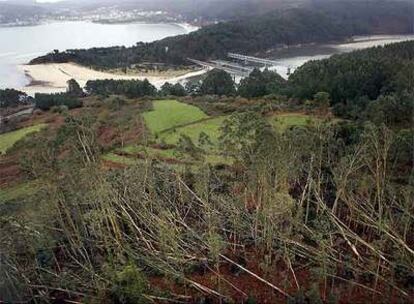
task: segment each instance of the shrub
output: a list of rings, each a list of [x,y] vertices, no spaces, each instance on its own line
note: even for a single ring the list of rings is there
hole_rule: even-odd
[[[145,277],[136,266],[131,264],[125,267],[120,271],[116,273],[114,282],[114,286],[112,289],[112,296],[114,303],[126,304],[129,303],[147,303],[147,299],[143,296],[148,289],[148,285],[147,281]]]
[[[69,110],[67,106],[65,105],[60,105],[58,106],[54,106],[50,108],[51,112],[56,113],[62,114],[63,113],[67,112]]]
[[[222,70],[215,69],[209,72],[208,72],[206,77],[201,86],[201,93],[204,95],[218,95],[220,96],[225,95],[230,96],[235,94],[235,85],[231,75],[226,72]]]
[[[77,98],[63,93],[59,94],[43,94],[37,93],[35,96],[35,102],[36,108],[46,111],[51,109],[52,107],[57,106],[65,106],[69,109],[77,108],[82,106],[82,102],[81,100]]]
[[[91,95],[100,95],[104,96],[115,95],[123,95],[132,98],[147,96],[155,96],[158,90],[146,79],[142,81],[138,80],[94,80],[88,81],[85,88],[87,93]]]

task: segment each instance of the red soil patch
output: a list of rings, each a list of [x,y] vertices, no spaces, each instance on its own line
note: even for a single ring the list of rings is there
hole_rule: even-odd
[[[106,160],[104,160],[102,164],[102,166],[104,170],[119,169],[123,169],[129,167],[126,165],[122,164]]]
[[[115,139],[119,138],[118,132],[113,128],[106,126],[105,126],[98,129],[98,143],[104,147],[108,147],[112,146],[115,140]]]
[[[116,146],[126,145],[132,143],[137,142],[145,130],[135,124],[127,130],[120,130],[110,125],[101,126],[97,131],[98,139],[98,143],[105,148],[108,148]]]
[[[250,296],[257,303],[287,303],[287,297],[245,271],[222,259],[219,269],[209,265],[198,271],[188,275],[187,278],[195,282],[220,293],[236,303],[245,303]],[[331,291],[337,298],[339,304],[360,303],[377,303],[387,298],[387,303],[410,303],[409,296],[405,302],[401,302],[402,296],[396,290],[390,291],[383,283],[379,283],[376,289],[379,293],[375,293],[365,288],[337,279],[334,281],[327,279],[327,290],[325,295],[324,282],[313,282],[309,267],[302,268],[296,264],[295,276],[302,291],[308,292],[315,283],[319,285],[320,293],[326,303]],[[267,268],[271,271],[264,274],[259,263],[264,260],[261,254],[252,251],[244,253],[236,254],[227,253],[227,257],[239,264],[240,256],[245,256],[242,266],[289,294],[293,296],[299,291],[292,271],[283,261],[279,261]],[[222,303],[219,297],[193,289],[163,277],[151,277],[150,284],[160,290],[183,296],[181,300],[186,303],[198,303],[203,296],[209,299],[206,303]],[[185,297],[191,298],[185,302]],[[353,282],[359,282],[356,278]],[[333,284],[334,288],[330,289]]]
[[[21,171],[17,160],[16,157],[0,157],[0,187],[6,187],[11,184],[13,184],[20,180],[22,177],[22,173]]]

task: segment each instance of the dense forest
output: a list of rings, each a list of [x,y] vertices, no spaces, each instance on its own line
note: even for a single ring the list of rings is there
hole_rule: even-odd
[[[332,103],[337,114],[347,117],[357,117],[366,109],[370,100],[381,99],[381,96],[392,96],[405,101],[400,95],[414,88],[414,41],[357,51],[348,54],[336,55],[326,60],[309,62],[297,70],[289,79],[289,88],[291,96],[310,99],[318,92],[323,91],[329,93]],[[397,113],[402,117],[410,118],[412,114],[412,104],[404,102],[396,102],[393,109],[386,110],[390,115]]]
[[[334,103],[342,102],[360,97],[366,96],[371,99],[375,99],[380,95],[408,89],[413,87],[414,41],[394,44],[383,47],[378,47],[357,51],[347,54],[335,55],[328,59],[324,60],[314,61],[307,63],[301,67],[290,77],[289,81],[292,86],[292,90],[297,97],[306,98],[311,98],[316,92],[325,91],[330,93]]]
[[[109,95],[114,94],[123,95],[129,97],[135,97],[152,96],[156,94],[157,90],[149,81],[145,79],[144,81],[134,80],[129,81],[101,80],[88,81],[85,87],[86,92],[90,94],[101,95]]]
[[[170,65],[190,65],[186,58],[193,58],[202,60],[226,57],[228,51],[250,54],[265,51],[272,48],[314,42],[325,42],[344,39],[355,35],[389,33],[413,33],[412,5],[407,2],[396,2],[392,1],[370,2],[358,1],[351,4],[345,10],[339,5],[329,5],[325,10],[311,7],[307,8],[293,8],[282,10],[277,10],[266,14],[208,26],[187,35],[168,38],[151,43],[138,43],[133,47],[96,48],[85,50],[70,50],[63,52],[56,51],[47,55],[32,60],[32,64],[51,62],[74,62],[99,69],[127,67],[144,62],[162,63]],[[379,18],[368,16],[381,16]]]
[[[29,101],[29,97],[24,93],[20,91],[13,89],[3,89],[5,90],[0,89],[0,109],[12,107],[17,107],[21,105],[27,104]]]

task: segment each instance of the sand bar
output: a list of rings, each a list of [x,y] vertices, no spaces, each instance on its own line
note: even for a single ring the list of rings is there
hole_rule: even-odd
[[[99,71],[95,70],[72,63],[64,63],[54,64],[26,65],[19,66],[31,81],[29,85],[20,89],[23,91],[32,96],[36,93],[52,93],[65,92],[67,85],[67,81],[74,78],[83,88],[88,80],[101,80],[105,79],[126,80],[143,80],[146,78],[155,86],[159,88],[166,82],[175,83],[183,81],[188,78],[198,76],[204,74],[207,70],[200,70],[194,71],[178,76],[156,76],[141,74],[143,75],[122,75]]]

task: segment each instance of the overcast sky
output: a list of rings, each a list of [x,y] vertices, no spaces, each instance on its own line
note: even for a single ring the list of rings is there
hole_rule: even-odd
[[[54,2],[58,2],[63,0],[36,0],[36,2],[41,3]]]

